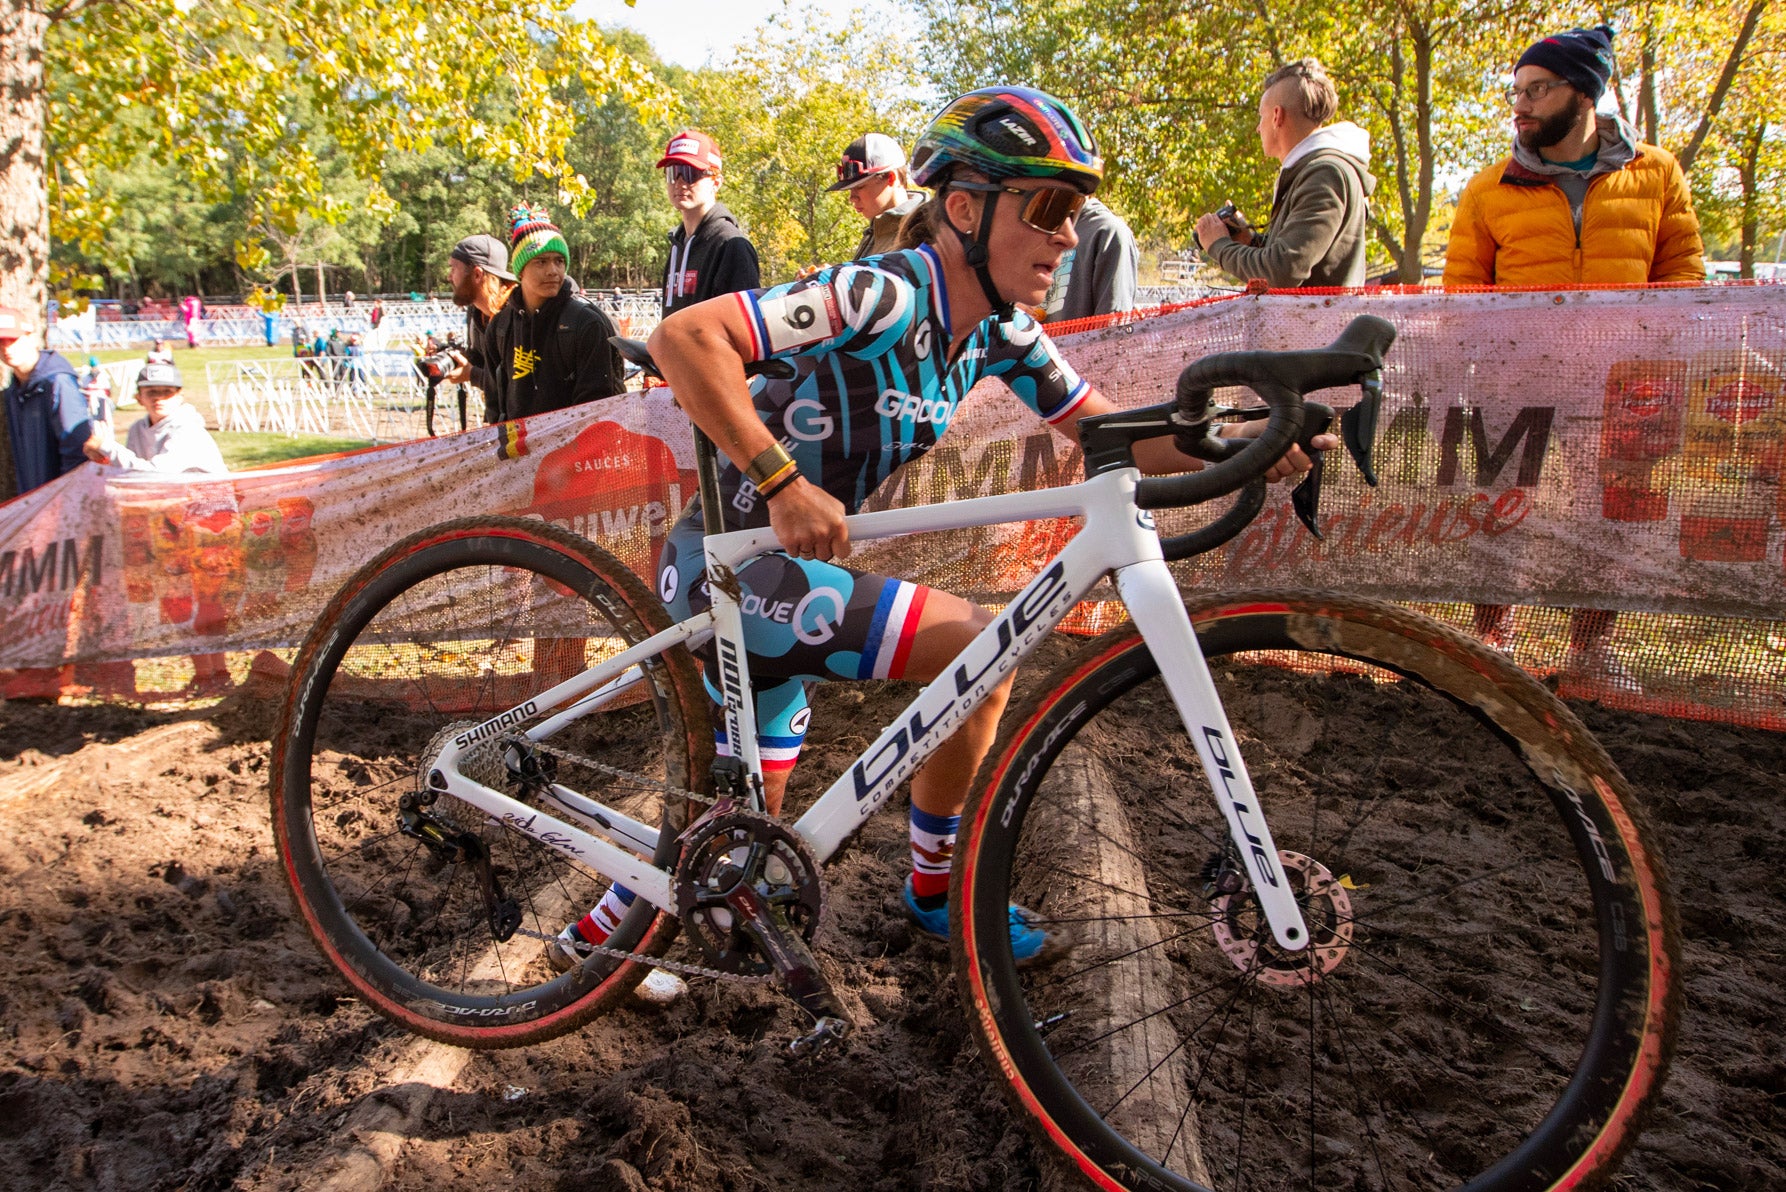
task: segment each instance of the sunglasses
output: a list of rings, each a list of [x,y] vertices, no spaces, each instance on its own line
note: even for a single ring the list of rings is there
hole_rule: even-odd
[[[1055,235],[1080,212],[1087,198],[1085,194],[1071,187],[1051,186],[1030,190],[993,183],[958,182],[950,183],[951,188],[990,194],[1007,193],[1023,197],[1024,201],[1019,211],[1019,219],[1027,226],[1045,235]]]
[[[678,163],[673,163],[668,168],[669,177],[675,182],[685,185],[693,185],[706,178],[713,177],[715,173],[692,165]]]

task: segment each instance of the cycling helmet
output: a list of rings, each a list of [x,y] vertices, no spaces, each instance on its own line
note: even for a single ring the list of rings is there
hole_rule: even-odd
[[[918,187],[935,188],[945,184],[954,166],[966,166],[993,181],[1023,177],[1063,178],[1088,194],[1095,193],[1103,177],[1103,161],[1090,134],[1063,102],[1039,90],[1021,87],[993,87],[970,92],[945,105],[918,139],[911,160],[911,177]]]

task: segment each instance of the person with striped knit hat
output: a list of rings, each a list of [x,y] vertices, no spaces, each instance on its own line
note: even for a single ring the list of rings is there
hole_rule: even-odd
[[[623,390],[624,364],[609,339],[617,332],[611,320],[566,274],[570,249],[546,209],[522,202],[511,213],[510,269],[519,281],[501,309],[492,317],[486,336],[486,359],[493,389],[487,397],[501,422],[619,394]]]

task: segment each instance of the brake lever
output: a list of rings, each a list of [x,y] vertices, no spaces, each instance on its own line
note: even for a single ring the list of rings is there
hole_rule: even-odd
[[[1318,522],[1320,493],[1325,463],[1325,453],[1311,446],[1315,437],[1327,431],[1334,418],[1334,410],[1323,403],[1305,399],[1303,405],[1303,428],[1298,444],[1311,458],[1311,467],[1302,480],[1291,493],[1292,508],[1301,522],[1317,540],[1325,540]]]
[[[1373,450],[1383,397],[1383,384],[1380,370],[1374,370],[1360,380],[1361,399],[1342,415],[1340,420],[1343,442],[1367,484],[1374,487],[1379,483],[1373,464]]]

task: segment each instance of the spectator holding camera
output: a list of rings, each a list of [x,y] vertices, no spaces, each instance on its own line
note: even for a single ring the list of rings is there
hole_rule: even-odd
[[[623,391],[624,364],[609,339],[617,333],[612,322],[566,275],[568,247],[559,228],[552,224],[545,209],[523,204],[513,209],[510,263],[519,282],[488,324],[484,349],[496,417],[490,421],[507,421],[612,396]]]
[[[736,219],[716,197],[722,182],[720,151],[710,136],[691,128],[677,133],[669,141],[657,167],[664,169],[669,200],[682,219],[669,238],[669,256],[664,269],[663,316],[722,294],[761,288],[758,257],[754,246],[737,224]]]
[[[1337,92],[1319,60],[1305,57],[1279,69],[1266,78],[1259,102],[1258,132],[1264,153],[1280,161],[1268,234],[1255,233],[1233,206],[1199,217],[1194,234],[1207,255],[1229,275],[1244,281],[1262,277],[1274,288],[1361,286],[1365,281],[1368,203],[1377,181],[1369,172],[1369,133],[1349,120],[1329,124],[1338,110]]]
[[[465,345],[460,364],[441,379],[447,384],[472,384],[485,395],[485,423],[499,422],[498,402],[485,349],[489,323],[508,301],[518,282],[508,268],[510,255],[506,246],[494,236],[479,234],[460,240],[450,253],[449,276],[454,304],[467,310]]]

